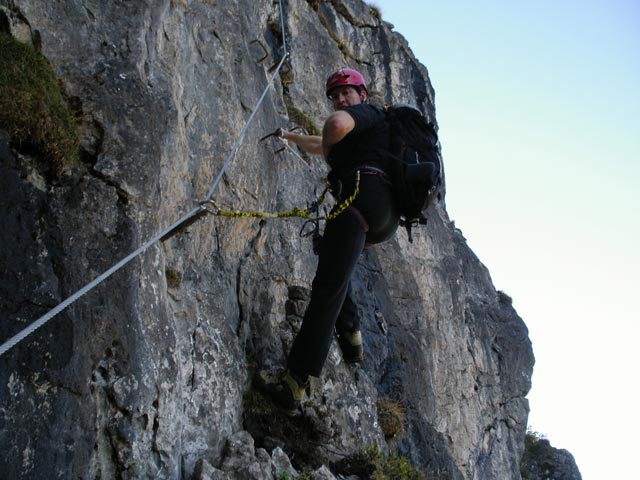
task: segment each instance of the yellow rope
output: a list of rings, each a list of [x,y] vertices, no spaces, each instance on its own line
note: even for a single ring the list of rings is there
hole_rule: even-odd
[[[278,218],[290,218],[295,217],[314,221],[319,220],[323,220],[327,221],[335,218],[348,208],[352,204],[359,192],[360,172],[356,171],[356,182],[354,192],[342,202],[332,209],[329,214],[322,216],[310,216],[309,209],[295,208],[287,211],[274,213],[255,211],[248,212],[224,210],[217,206],[214,201],[208,201],[203,203],[204,208],[210,213],[217,216],[221,216],[229,218],[257,218],[261,219]],[[329,188],[326,188],[316,202],[319,207],[324,201]]]

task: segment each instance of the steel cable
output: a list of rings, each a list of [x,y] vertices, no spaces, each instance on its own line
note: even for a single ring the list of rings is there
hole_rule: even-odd
[[[281,21],[281,30],[283,49],[282,57],[277,67],[273,72],[268,83],[237,138],[204,200],[199,206],[194,208],[170,226],[154,236],[134,251],[83,287],[45,314],[15,335],[4,342],[0,345],[0,356],[1,356],[45,324],[59,313],[81,297],[101,283],[132,260],[141,254],[154,244],[189,220],[205,208],[201,205],[210,199],[217,187],[226,169],[234,157],[244,136],[275,79],[289,55],[286,45],[283,0],[279,0],[279,5]]]

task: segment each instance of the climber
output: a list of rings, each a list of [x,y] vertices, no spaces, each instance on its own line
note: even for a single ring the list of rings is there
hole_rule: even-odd
[[[351,195],[356,187],[357,172],[360,171],[359,193],[348,209],[327,223],[318,250],[318,265],[312,285],[310,302],[304,316],[301,328],[295,339],[288,357],[286,372],[281,377],[270,378],[265,371],[260,372],[260,384],[279,405],[289,410],[296,409],[303,397],[310,376],[319,377],[328,354],[335,330],[343,358],[348,363],[357,363],[363,360],[363,347],[357,308],[352,297],[350,280],[360,254],[364,248],[389,239],[396,231],[399,221],[389,180],[388,132],[383,109],[368,103],[368,92],[363,76],[355,70],[346,68],[329,75],[324,89],[335,111],[325,120],[321,136],[303,135],[281,130],[281,136],[309,153],[323,155],[330,167],[329,179],[333,194],[338,201]]]

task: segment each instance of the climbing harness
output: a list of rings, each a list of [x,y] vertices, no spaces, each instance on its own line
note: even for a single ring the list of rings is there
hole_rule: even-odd
[[[132,260],[140,255],[157,242],[166,240],[208,213],[212,213],[210,205],[212,196],[219,184],[225,171],[235,156],[247,131],[276,77],[281,71],[284,65],[291,70],[288,60],[290,54],[287,50],[283,1],[279,0],[280,21],[282,46],[282,57],[278,63],[267,70],[271,75],[268,82],[224,162],[203,201],[189,211],[171,225],[151,238],[134,251],[59,304],[27,327],[0,345],[0,357],[74,302],[101,283]],[[344,202],[323,218],[328,219],[334,218],[347,208],[353,199],[348,204]],[[295,213],[301,213],[302,218],[310,218],[307,210],[294,209]],[[263,216],[259,218],[283,218],[297,216],[292,214],[272,217]],[[262,44],[261,46],[267,55],[258,61],[263,62],[268,56],[266,48]],[[216,215],[223,216],[224,211],[217,209]],[[356,189],[352,198],[358,193]],[[258,41],[249,43],[262,43]]]

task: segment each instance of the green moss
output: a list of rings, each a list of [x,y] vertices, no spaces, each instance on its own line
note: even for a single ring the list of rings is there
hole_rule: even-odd
[[[253,390],[247,390],[243,396],[243,405],[245,412],[246,412],[252,415],[271,415],[274,411],[274,407],[273,403],[263,396],[260,392]]]
[[[320,135],[321,133],[319,128],[315,124],[310,117],[300,110],[293,105],[293,103],[287,95],[285,95],[285,102],[287,109],[288,115],[291,121],[305,130],[311,135]]]
[[[60,172],[63,167],[76,161],[78,157],[79,146],[76,119],[65,101],[59,84],[47,59],[29,46],[19,42],[9,35],[0,33],[0,115],[0,127],[8,131],[13,141],[20,145],[26,145],[49,157],[56,172]]]

